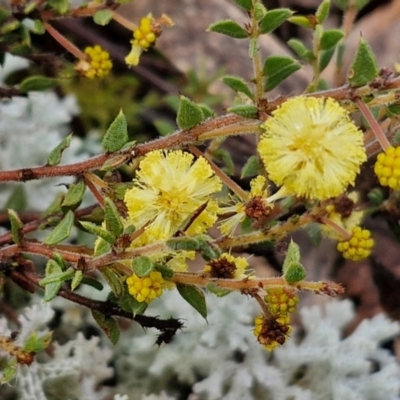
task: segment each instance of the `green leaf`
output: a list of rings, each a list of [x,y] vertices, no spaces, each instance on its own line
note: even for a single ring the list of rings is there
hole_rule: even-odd
[[[238,39],[242,39],[250,37],[246,30],[234,21],[232,20],[222,20],[210,25],[207,30],[207,31],[219,33]]]
[[[28,47],[31,47],[31,35],[29,30],[26,26],[22,24],[19,29],[19,33],[21,41],[21,44]]]
[[[55,283],[61,283],[65,281],[69,280],[73,278],[75,274],[75,269],[71,267],[64,271],[63,271],[59,265],[60,264],[57,264],[59,268],[60,269],[54,268],[50,270],[54,272],[47,273],[48,271],[46,270],[46,276],[38,282],[42,286],[44,286]],[[54,260],[50,260],[48,261],[52,261],[56,262]]]
[[[266,59],[263,70],[266,80],[265,91],[269,91],[277,86],[284,80],[292,74],[301,68],[301,65],[295,60],[291,57],[285,56],[271,56]]]
[[[258,175],[260,171],[261,166],[259,158],[257,156],[253,155],[254,156],[250,156],[245,164],[242,169],[240,179],[242,179],[246,177],[252,177]]]
[[[212,244],[209,237],[205,235],[197,237],[197,240],[200,246],[199,247],[200,254],[201,254],[204,260],[208,262],[208,261],[213,260],[219,258],[222,253],[219,247]]]
[[[206,319],[207,317],[207,308],[204,293],[200,289],[196,287],[191,285],[177,283],[177,289],[181,296],[197,311],[198,311],[201,316]]]
[[[81,283],[92,287],[96,289],[97,290],[102,291],[104,288],[103,284],[101,283],[97,280],[93,278],[85,276],[82,277]]]
[[[37,353],[43,350],[48,347],[51,342],[52,338],[52,332],[49,332],[39,337],[37,336],[37,332],[33,331],[29,336],[24,345],[22,349],[26,352],[32,352]]]
[[[400,116],[400,104],[393,104],[388,106],[387,107],[387,113],[389,117],[396,117]]]
[[[111,247],[110,243],[101,238],[98,238],[96,241],[94,251],[94,256],[97,257],[108,253],[111,251]]]
[[[135,274],[139,277],[143,277],[148,276],[153,269],[154,265],[152,261],[149,257],[143,256],[139,256],[141,257],[137,257],[132,260],[132,268]]]
[[[4,205],[4,209],[11,208],[16,211],[21,211],[25,209],[27,205],[27,196],[26,192],[25,185],[21,184],[17,184],[19,185],[16,185],[13,191],[7,200],[5,206]]]
[[[180,102],[176,120],[177,124],[180,129],[189,129],[201,123],[204,119],[204,115],[202,110],[200,106],[195,103],[185,96],[181,95],[180,98]]]
[[[288,264],[284,277],[288,283],[295,283],[305,279],[306,275],[306,272],[302,264],[300,263],[293,262],[293,263]]]
[[[32,75],[34,76],[30,76],[22,81],[19,86],[19,90],[22,92],[26,93],[30,91],[43,91],[52,88],[57,85],[57,79],[45,77],[46,76],[36,75]]]
[[[333,56],[335,51],[335,47],[334,47],[322,52],[320,56],[319,65],[319,71],[321,72],[327,67]]]
[[[115,237],[119,237],[123,233],[124,227],[122,222],[120,213],[119,213],[117,208],[112,200],[108,197],[106,197],[105,200],[104,215],[106,227],[106,230],[113,234]]]
[[[353,63],[349,71],[348,75],[348,79],[349,83],[353,86],[362,86],[372,81],[379,73],[379,68],[374,54],[368,43],[365,39],[361,38],[359,44]]]
[[[18,370],[18,363],[16,357],[13,357],[7,361],[6,365],[2,365],[2,376],[0,382],[0,384],[5,384],[9,382],[15,378],[17,374]]]
[[[265,16],[267,12],[267,10],[265,6],[260,2],[257,1],[254,6],[253,15],[257,22],[260,22]]]
[[[315,22],[313,22],[312,18],[307,16],[299,15],[295,15],[287,19],[290,22],[303,27],[305,28],[314,29],[315,26]]]
[[[45,29],[44,25],[42,21],[36,19],[35,21],[34,19],[34,25],[32,29],[32,32],[39,35],[42,34],[44,34],[46,30]]]
[[[62,270],[66,270],[67,268],[67,264],[65,260],[58,252],[54,252],[53,254],[53,258],[55,262],[56,261],[62,269]]]
[[[54,245],[59,243],[69,238],[74,221],[74,214],[70,209],[61,221],[47,237],[45,238],[44,243],[48,245]]]
[[[266,34],[271,32],[277,28],[282,24],[290,17],[294,14],[290,9],[286,8],[278,8],[267,12],[263,19],[261,21],[260,26],[260,30],[262,34]]]
[[[227,111],[236,114],[245,118],[254,118],[256,117],[258,113],[258,109],[256,105],[250,104],[241,104],[237,105],[234,105],[228,108]]]
[[[2,26],[0,30],[0,33],[3,35],[14,31],[18,29],[21,25],[20,21],[16,20],[11,20],[11,21],[4,24]]]
[[[320,49],[322,50],[326,50],[330,49],[335,46],[342,39],[344,35],[344,31],[337,29],[330,29],[332,30],[327,30],[323,32],[320,42]]]
[[[227,174],[229,175],[233,175],[234,173],[234,163],[232,159],[231,153],[225,149],[221,148],[218,148],[217,150],[213,152],[213,156],[215,160],[223,162],[225,165],[224,169]]]
[[[23,224],[18,215],[16,211],[11,209],[7,209],[7,210],[11,225],[11,231],[12,239],[16,244],[20,244],[21,242],[22,236],[22,232]]]
[[[300,261],[300,253],[299,246],[295,242],[291,241],[289,245],[288,251],[284,261],[282,271],[283,269],[283,276],[288,283],[294,283],[303,280],[306,276],[306,272]]]
[[[85,221],[79,221],[82,227],[90,233],[94,234],[94,235],[98,236],[107,242],[111,244],[114,244],[116,239],[115,235],[110,232],[91,222]]]
[[[125,286],[120,275],[116,272],[112,265],[107,265],[109,266],[103,266],[99,268],[99,270],[101,274],[107,283],[110,287],[116,298],[122,298],[125,292]]]
[[[71,290],[73,291],[81,284],[83,277],[84,276],[82,271],[81,270],[77,270],[79,271],[76,271],[72,279],[71,286]]]
[[[120,330],[117,322],[115,318],[107,316],[100,312],[96,310],[92,310],[92,316],[99,326],[114,345],[118,342],[120,335]]]
[[[122,297],[124,298],[119,299],[118,303],[125,311],[134,313],[132,315],[143,314],[147,308],[148,304],[149,303],[143,302],[139,302],[132,296],[127,292],[124,293],[126,294]]]
[[[44,292],[44,301],[47,302],[51,301],[57,294],[60,289],[62,285],[62,281],[56,281],[56,282],[45,285]],[[45,274],[45,278],[62,273],[62,269],[59,264],[55,261],[51,259],[49,259],[46,265]]]
[[[220,79],[228,86],[235,91],[243,93],[251,99],[255,98],[254,97],[253,94],[247,85],[247,83],[242,78],[234,76],[228,75],[225,76]]]
[[[108,24],[111,20],[113,16],[113,11],[109,10],[105,9],[107,10],[102,10],[98,11],[93,15],[93,19],[96,24],[104,26]]]
[[[62,15],[68,12],[69,10],[69,1],[67,0],[48,0],[47,3],[50,6],[55,9],[58,13]]]
[[[206,289],[210,292],[214,294],[218,297],[223,297],[231,293],[232,292],[228,289],[222,288],[219,286],[214,282],[210,282],[210,283],[206,285]]]
[[[324,0],[319,6],[317,10],[315,15],[317,20],[319,24],[323,24],[324,20],[325,21],[329,14],[330,8],[330,0]]]
[[[159,264],[155,264],[154,267],[155,270],[161,273],[163,278],[165,279],[172,278],[174,274],[174,271],[166,266],[164,265]]]
[[[246,11],[250,11],[252,7],[252,0],[233,0],[237,5]]]
[[[255,55],[258,54],[259,43],[257,38],[251,38],[250,40],[249,49],[249,53],[248,51],[249,57],[250,59],[254,59]]]
[[[70,134],[64,138],[61,143],[56,146],[50,153],[47,159],[47,163],[48,165],[53,166],[58,165],[61,161],[63,151],[69,147],[71,142],[72,136],[72,134]]]
[[[83,196],[84,195],[86,186],[84,181],[82,180],[81,180],[76,183],[69,185],[68,191],[67,192],[61,205],[66,207],[79,205],[81,203]]]
[[[173,250],[185,250],[189,251],[198,250],[200,246],[200,243],[194,238],[187,237],[184,237],[180,238],[175,238],[172,240],[167,240],[165,244]]]
[[[198,105],[202,111],[205,120],[206,119],[212,117],[214,115],[214,111],[206,104],[202,103],[198,104]]]
[[[298,56],[305,61],[309,62],[315,59],[315,55],[309,48],[308,49],[304,43],[297,39],[290,39],[287,43]]]
[[[102,143],[103,148],[105,151],[110,153],[115,152],[121,149],[129,139],[128,134],[127,125],[127,121],[124,114],[121,109],[118,115],[111,124],[107,130],[103,138]]]

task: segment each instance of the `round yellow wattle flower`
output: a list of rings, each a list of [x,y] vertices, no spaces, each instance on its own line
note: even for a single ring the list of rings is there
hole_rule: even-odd
[[[208,162],[202,157],[194,160],[194,155],[177,150],[168,152],[154,151],[147,154],[140,163],[134,187],[126,191],[124,200],[128,210],[129,218],[136,227],[140,228],[146,225],[145,234],[148,242],[168,239],[177,231],[185,227],[185,225],[200,207],[208,204],[205,208],[192,222],[189,229],[197,234],[204,232],[216,222],[218,209],[211,196],[223,188],[219,178],[215,176]]]
[[[367,159],[363,143],[363,134],[350,119],[347,111],[336,101],[330,98],[300,97],[290,99],[281,105],[270,118],[261,125],[264,133],[259,143],[258,150],[267,170],[270,179],[276,184],[287,194],[318,200],[322,200],[342,194],[349,184],[353,184],[363,162]]]

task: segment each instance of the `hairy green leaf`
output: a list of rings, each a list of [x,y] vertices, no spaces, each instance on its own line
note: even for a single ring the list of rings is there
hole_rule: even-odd
[[[207,31],[219,33],[238,39],[242,39],[250,37],[246,30],[234,21],[232,20],[222,20],[213,24],[208,27]]]
[[[263,70],[266,80],[265,91],[269,91],[277,86],[284,80],[302,67],[296,60],[291,57],[285,56],[271,56],[266,59]]]
[[[60,222],[49,235],[45,238],[44,243],[48,245],[52,245],[57,244],[69,238],[74,221],[74,214],[70,209],[64,217]]]
[[[192,307],[198,311],[203,318],[207,319],[207,309],[204,292],[195,286],[177,283],[177,289],[180,294]]]
[[[276,29],[286,21],[290,17],[294,14],[290,9],[286,8],[279,8],[268,11],[264,17],[261,21],[260,26],[260,30],[262,34],[266,34],[271,32]]]
[[[58,165],[61,161],[62,155],[64,150],[68,148],[70,145],[72,137],[72,134],[70,134],[64,138],[61,143],[56,146],[50,153],[47,159],[47,164],[51,166],[53,166]]]
[[[180,101],[176,120],[177,124],[180,129],[188,129],[192,128],[200,123],[204,120],[204,115],[201,107],[187,97],[180,95]]]
[[[111,152],[109,153],[115,152],[121,149],[125,145],[129,138],[128,139],[127,121],[125,115],[121,109],[118,115],[111,124],[107,130],[103,138],[102,143],[103,149],[107,152]]]
[[[99,326],[114,345],[118,342],[120,335],[120,330],[117,322],[115,318],[107,316],[100,312],[96,310],[92,310],[92,316]]]

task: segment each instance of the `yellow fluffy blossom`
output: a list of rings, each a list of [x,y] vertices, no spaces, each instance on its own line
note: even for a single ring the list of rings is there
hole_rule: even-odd
[[[241,279],[248,278],[248,276],[245,272],[248,266],[248,263],[246,259],[242,257],[235,257],[228,253],[223,253],[218,259],[210,261],[204,268],[203,270],[206,275],[212,278],[227,279]]]
[[[139,302],[144,302],[149,303],[156,298],[161,296],[164,287],[166,282],[159,271],[152,271],[149,276],[143,277],[139,277],[135,274],[134,274],[127,278],[126,282],[128,286],[128,290],[131,295]]]
[[[126,191],[124,199],[131,222],[139,229],[146,225],[144,234],[148,244],[157,240],[166,240],[179,230],[183,228],[193,214],[203,206],[207,204],[204,210],[192,221],[190,228],[193,232],[203,233],[214,224],[217,218],[217,209],[211,195],[221,190],[222,186],[219,178],[215,176],[209,164],[205,158],[201,157],[195,160],[193,155],[179,150],[173,151],[154,151],[147,154],[140,163],[134,187]]]
[[[247,215],[250,219],[258,220],[269,215],[272,208],[272,204],[268,204],[265,199],[268,195],[268,191],[266,187],[266,178],[260,175],[250,181],[250,189],[249,201],[245,202],[242,200],[234,199],[234,204],[229,206],[220,207],[220,214],[233,214],[222,222],[219,228],[222,233],[227,236],[232,236],[238,225],[244,221]]]
[[[388,186],[396,191],[400,190],[400,146],[395,148],[393,147],[389,147],[383,152],[378,155],[377,160],[374,167],[374,171],[378,178],[381,185],[384,186]]]
[[[347,111],[336,101],[330,98],[320,98],[299,96],[288,100],[273,112],[273,116],[266,120],[261,126],[264,132],[258,147],[259,153],[264,163],[270,179],[284,190],[286,194],[321,200],[337,196],[343,193],[349,184],[353,184],[363,162],[367,159],[363,143],[363,134],[350,119]]]
[[[102,78],[109,74],[109,73],[112,68],[112,62],[109,53],[101,48],[99,45],[92,47],[86,47],[84,51],[88,59],[81,59],[78,63],[75,68],[80,74],[90,79],[97,78]]]
[[[255,327],[253,332],[260,344],[262,344],[266,350],[271,351],[285,343],[288,337],[293,330],[290,324],[290,319],[288,315],[280,316],[276,318],[267,318],[263,315],[258,315],[260,316],[256,317],[254,323]]]
[[[358,226],[352,229],[352,237],[348,240],[343,240],[339,242],[337,246],[337,250],[342,253],[344,258],[354,261],[358,261],[368,257],[371,253],[372,248],[374,245],[374,241],[371,237],[371,232]]]

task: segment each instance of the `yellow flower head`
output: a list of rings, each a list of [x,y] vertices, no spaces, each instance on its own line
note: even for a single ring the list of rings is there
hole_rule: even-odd
[[[151,13],[144,17],[140,20],[139,27],[133,31],[133,38],[130,42],[132,46],[131,51],[125,59],[126,64],[130,66],[134,66],[138,65],[140,57],[143,51],[147,51],[150,47],[154,45],[158,36],[161,34],[163,25],[167,27],[174,25],[172,21],[168,16],[164,14],[158,19],[154,19]]]
[[[196,234],[204,232],[216,222],[218,209],[210,196],[221,190],[222,186],[219,178],[215,176],[208,162],[202,157],[195,160],[191,154],[177,150],[168,152],[154,151],[147,154],[140,163],[134,187],[126,191],[124,199],[130,220],[138,229],[146,225],[144,234],[146,235],[148,244],[152,241],[169,239],[174,233],[183,227],[194,213],[202,206],[207,205],[203,211],[192,222],[189,229]]]
[[[304,97],[300,96],[287,101],[279,108],[273,112],[273,116],[260,126],[265,132],[259,143],[258,149],[267,171],[270,179],[279,186],[283,186],[287,194],[319,200],[337,196],[344,192],[347,186],[353,183],[360,169],[360,165],[367,159],[363,143],[363,134],[350,119],[346,110],[342,108],[338,102],[329,98]]]
[[[127,284],[129,293],[139,302],[144,302],[149,303],[156,298],[161,296],[165,285],[165,281],[159,271],[152,271],[148,276],[144,277],[140,277],[134,274],[127,278],[126,282]]]
[[[377,160],[374,167],[374,171],[378,178],[381,185],[383,186],[387,186],[395,190],[400,190],[400,146],[396,147],[388,147],[385,151],[377,155]]]
[[[75,68],[80,74],[90,79],[97,78],[103,78],[108,75],[112,67],[112,62],[109,53],[101,48],[99,45],[92,47],[86,47],[84,51],[88,59],[83,59],[79,61]]]
[[[358,226],[351,230],[352,235],[349,240],[343,240],[338,242],[337,246],[337,250],[342,253],[344,258],[353,261],[358,261],[367,258],[371,253],[372,249],[374,245],[374,241],[371,236],[371,232],[367,229],[363,229]]]

